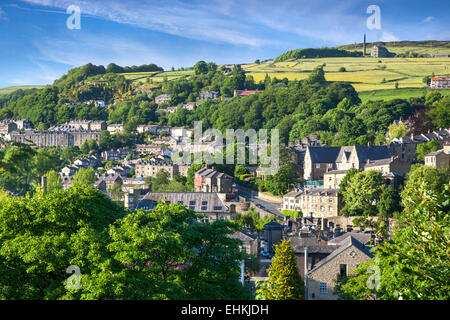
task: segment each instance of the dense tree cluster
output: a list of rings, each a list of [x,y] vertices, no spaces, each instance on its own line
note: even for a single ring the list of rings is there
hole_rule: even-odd
[[[227,237],[238,228],[231,222],[222,221],[206,224],[196,222],[198,215],[179,204],[159,204],[152,212],[140,211],[128,214],[102,193],[90,187],[75,186],[64,191],[60,190],[47,193],[38,192],[32,197],[14,197],[5,192],[0,192],[0,299],[207,299],[250,299],[252,294],[239,283],[239,264],[243,257],[239,241]],[[79,270],[80,278],[65,271],[70,266]]]
[[[450,186],[448,182],[448,173],[440,172],[436,169],[420,166],[410,173],[402,195],[402,202],[405,209],[400,216],[392,237],[376,247],[374,259],[361,265],[347,278],[338,280],[337,292],[342,299],[421,300],[449,300],[450,268],[448,254],[450,219]]]
[[[291,50],[284,53],[274,59],[274,62],[280,62],[292,59],[317,58],[332,57],[358,57],[362,55],[361,52],[342,50],[344,49],[330,48],[307,48],[305,49],[301,49]]]

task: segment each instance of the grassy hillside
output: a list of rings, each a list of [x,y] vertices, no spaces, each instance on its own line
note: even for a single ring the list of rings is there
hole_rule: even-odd
[[[23,89],[23,90],[36,88],[39,89],[46,87],[44,86],[38,86],[32,85],[29,85],[25,86],[12,86],[1,88],[0,89],[0,94],[8,94],[14,91],[21,89]]]
[[[423,88],[424,84],[422,80],[424,76],[434,75],[448,75],[450,72],[450,58],[392,58],[350,57],[343,57],[341,58],[329,58],[303,59],[274,63],[250,64],[243,66],[244,70],[249,74],[253,76],[256,82],[264,80],[265,74],[280,79],[286,77],[290,80],[298,80],[305,79],[314,67],[325,64],[324,68],[326,80],[331,81],[341,81],[351,83],[358,92],[391,89],[395,89],[395,83],[398,82],[399,88]],[[345,72],[340,71],[341,67],[345,68]]]
[[[162,82],[166,77],[168,81],[190,76],[192,73],[193,75],[193,70],[187,70],[185,71],[178,71],[156,72],[146,72],[124,73],[119,74],[122,75],[128,80],[134,83],[145,83],[147,80],[147,78],[151,78],[152,82]]]
[[[370,49],[373,45],[377,45],[386,47],[389,51],[398,54],[407,54],[411,51],[415,53],[422,54],[448,53],[450,56],[450,41],[398,41],[396,42],[368,42],[367,47],[368,48],[367,53],[370,53]],[[347,45],[338,47],[338,49],[350,51],[362,51],[363,47],[362,43]]]

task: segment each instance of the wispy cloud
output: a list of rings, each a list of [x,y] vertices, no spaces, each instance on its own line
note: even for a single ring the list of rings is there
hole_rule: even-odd
[[[108,2],[95,0],[87,1],[59,0],[21,0],[26,3],[54,8],[65,9],[71,5],[79,5],[82,15],[87,15],[123,24],[133,25],[144,28],[197,40],[206,40],[212,42],[221,42],[239,45],[257,46],[273,44],[277,42],[251,33],[251,27],[235,19],[230,19],[224,14],[226,6],[222,6],[220,12],[215,11],[215,6],[205,6],[182,2],[177,0],[163,1],[112,1]]]
[[[47,37],[34,42],[34,46],[37,47],[41,55],[40,58],[44,60],[74,66],[79,66],[90,62],[99,65],[106,65],[112,61],[120,65],[128,65],[149,63],[149,61],[158,61],[158,63],[165,65],[170,64],[165,56],[161,54],[155,49],[138,42],[129,40],[115,36],[116,37],[101,35],[85,34],[81,37],[75,36],[69,39],[59,39]],[[132,49],[132,54],[129,53]]]
[[[4,20],[7,21],[8,19],[8,18],[5,12],[1,7],[0,9],[0,20]]]
[[[423,21],[424,22],[428,22],[433,20],[434,18],[434,16],[430,16],[426,17]]]
[[[400,41],[400,39],[390,32],[388,31],[383,31],[382,35],[380,40],[384,42],[396,41]]]

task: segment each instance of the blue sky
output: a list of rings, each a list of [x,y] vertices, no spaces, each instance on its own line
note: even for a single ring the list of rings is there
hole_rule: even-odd
[[[0,0],[0,87],[15,85],[49,84],[73,67],[89,63],[106,65],[111,62],[123,65],[158,64],[166,69],[191,66],[198,60],[213,61],[217,63],[247,63],[255,60],[272,58],[290,49],[329,46],[361,42],[363,34],[367,34],[367,41],[424,40],[450,40],[450,1],[394,0],[379,1],[341,0],[337,1],[321,0],[188,0],[24,0],[18,1]],[[368,5],[379,5],[381,12],[381,30],[368,30],[366,20],[371,15],[366,12]],[[81,8],[81,29],[69,30],[65,24],[70,15],[65,12],[71,4]]]

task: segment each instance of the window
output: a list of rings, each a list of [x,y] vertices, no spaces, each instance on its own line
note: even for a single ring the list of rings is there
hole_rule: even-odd
[[[201,210],[204,211],[208,210],[207,209],[207,207],[205,206],[201,206]]]
[[[320,168],[320,163],[316,163],[316,167],[317,169]]]
[[[191,210],[195,210],[195,206],[189,206],[190,211]]]
[[[196,201],[194,199],[193,201],[189,201],[189,205],[195,205]]]
[[[223,208],[220,206],[215,206],[214,209],[214,211],[219,211]]]
[[[178,201],[179,204],[183,204],[183,201]]]
[[[207,205],[207,201],[202,201],[201,205],[202,203],[202,207],[203,206]]]
[[[320,294],[327,294],[328,292],[327,283],[325,282],[320,282],[319,289]]]
[[[342,276],[347,277],[347,264],[340,264],[339,271],[339,275]]]

